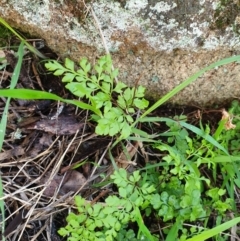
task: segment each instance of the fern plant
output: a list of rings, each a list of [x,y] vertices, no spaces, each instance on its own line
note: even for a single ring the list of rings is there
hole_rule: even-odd
[[[114,80],[118,75],[118,69],[112,70],[112,61],[110,55],[107,55],[102,57],[98,60],[96,65],[92,69],[91,65],[85,57],[79,63],[79,68],[75,70],[75,66],[73,61],[67,58],[66,58],[64,66],[56,61],[48,61],[45,65],[48,70],[53,71],[56,76],[64,75],[62,81],[66,83],[66,88],[76,96],[88,99],[91,105],[96,109],[101,109],[99,115],[93,114],[92,118],[98,123],[96,127],[96,133],[100,135],[108,135],[113,136],[117,134],[121,134],[122,138],[127,138],[131,133],[131,125],[134,120],[133,116],[135,115],[136,109],[145,109],[148,105],[148,101],[144,98],[145,88],[141,86],[131,88],[126,86],[123,82],[119,81],[115,84]]]
[[[210,188],[205,194],[206,198],[202,198],[203,194],[202,181],[210,182],[199,175],[191,168],[182,167],[187,171],[183,176],[181,172],[175,173],[171,173],[170,165],[167,165],[161,173],[153,169],[143,172],[135,171],[129,177],[125,169],[120,169],[111,176],[112,181],[118,188],[118,192],[119,196],[113,195],[106,198],[104,204],[98,203],[92,205],[83,198],[79,196],[75,196],[75,202],[77,209],[77,213],[71,212],[67,218],[67,225],[59,230],[59,234],[63,236],[68,236],[68,241],[104,241],[129,240],[129,236],[133,240],[145,240],[152,241],[159,240],[159,237],[153,236],[145,225],[143,220],[142,215],[147,216],[153,215],[157,218],[162,219],[164,223],[171,222],[175,220],[179,223],[177,228],[183,230],[183,223],[188,221],[192,222],[197,220],[204,221],[207,216],[212,212],[212,208],[222,214],[223,214],[232,207],[230,198],[222,202],[222,197],[225,193],[225,190],[217,188]],[[137,236],[129,227],[129,223],[137,223],[139,230]],[[179,238],[174,236],[174,240],[185,240],[189,234],[187,231]],[[176,160],[176,167],[178,161],[178,157]]]
[[[70,241],[102,241],[125,240],[144,240],[145,238],[150,241],[159,240],[150,234],[146,227],[145,228],[141,227],[142,232],[136,239],[134,232],[126,227],[129,223],[139,221],[136,219],[142,219],[139,216],[139,208],[143,208],[150,203],[151,195],[155,190],[154,186],[146,182],[142,187],[138,186],[139,181],[141,177],[139,171],[135,171],[128,179],[126,169],[121,169],[115,172],[111,177],[112,181],[119,187],[119,197],[114,195],[108,197],[105,201],[105,205],[98,203],[92,205],[86,202],[86,200],[79,196],[75,196],[75,205],[76,203],[78,213],[70,213],[67,218],[67,226],[59,230],[59,234],[63,236],[70,235],[68,239]]]

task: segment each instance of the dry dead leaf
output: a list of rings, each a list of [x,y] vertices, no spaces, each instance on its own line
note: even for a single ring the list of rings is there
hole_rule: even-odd
[[[26,127],[27,129],[31,129],[40,130],[54,134],[63,135],[70,135],[74,134],[80,129],[83,127],[84,123],[79,122],[75,117],[71,116],[59,116],[58,119],[50,120],[52,119],[42,119]]]
[[[5,59],[6,55],[4,51],[2,50],[0,50],[0,59],[1,59],[0,63],[3,63],[1,64],[6,63],[7,63],[7,60]]]
[[[228,112],[224,109],[222,111],[222,120],[226,120],[226,123],[224,125],[226,130],[235,129],[236,125],[235,126],[232,122],[232,118]]]
[[[117,159],[115,159],[118,164],[118,167],[121,168],[125,168],[129,165],[136,165],[136,163],[131,161],[132,157],[136,154],[139,144],[137,141],[134,145],[130,143],[128,143],[126,147],[126,151],[122,151],[119,156],[115,158]],[[127,154],[126,152],[127,150]]]
[[[13,149],[0,153],[0,161],[12,158],[13,156],[16,157],[21,156],[25,153],[25,149],[20,146],[16,147]]]
[[[56,190],[58,189],[60,184],[61,184],[61,186],[59,190],[59,194],[62,195],[64,195],[71,191],[75,192],[78,191],[81,186],[86,182],[86,178],[79,172],[75,170],[70,170],[66,172],[65,176],[63,175],[64,176],[55,175],[50,182],[47,187],[44,191],[44,195],[51,197],[55,194]],[[51,174],[51,172],[48,172],[45,177],[40,180],[40,184],[44,184],[45,186],[48,182]]]
[[[42,144],[42,145],[47,147],[51,146],[52,142],[53,144],[52,136],[54,135],[47,133],[43,133],[42,137],[40,138],[39,143]]]

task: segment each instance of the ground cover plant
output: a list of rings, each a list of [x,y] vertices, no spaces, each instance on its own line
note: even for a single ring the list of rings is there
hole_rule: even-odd
[[[20,84],[24,85],[23,42],[19,45],[18,56],[13,66],[3,65],[3,69],[10,67],[14,69],[12,79],[6,78],[1,84],[0,97],[8,97],[3,109],[0,129],[2,133],[0,141],[2,152],[0,156],[2,181],[0,185],[0,197],[2,240],[9,235],[11,240],[23,240],[27,237],[49,240],[60,240],[59,234],[69,240],[192,240],[229,240],[229,237],[238,237],[239,210],[237,202],[239,184],[239,160],[238,139],[239,131],[238,118],[240,111],[239,101],[235,100],[228,110],[218,109],[219,117],[214,123],[205,121],[203,111],[194,110],[195,118],[190,118],[188,113],[178,115],[170,113],[165,118],[152,112],[205,72],[219,66],[240,60],[239,55],[216,62],[195,74],[150,106],[144,95],[145,89],[141,86],[130,88],[120,81],[115,81],[119,70],[112,69],[111,56],[107,55],[100,58],[93,67],[85,57],[77,64],[67,58],[63,63],[52,60],[44,61],[44,66],[58,78],[56,82],[63,82],[62,92],[51,93],[37,82],[32,81],[34,87],[43,91],[19,87],[14,89],[20,75]],[[14,225],[10,218],[16,221],[18,211],[22,218]],[[65,87],[74,95],[66,98]],[[58,225],[59,214],[64,216]],[[34,230],[28,227],[28,223],[34,225]],[[64,211],[71,207],[69,215]],[[46,104],[45,100],[55,100]],[[80,108],[73,111],[72,106]],[[52,232],[43,232],[47,228]],[[9,98],[16,98],[11,103]],[[20,109],[20,114],[13,112]]]

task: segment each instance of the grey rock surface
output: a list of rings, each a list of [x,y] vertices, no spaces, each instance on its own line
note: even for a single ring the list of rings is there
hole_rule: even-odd
[[[113,58],[114,66],[120,70],[120,79],[133,87],[136,83],[146,86],[148,96],[156,100],[172,89],[188,77],[207,65],[223,58],[239,54],[240,46],[239,36],[240,22],[240,5],[238,0],[229,0],[224,6],[223,1],[211,0],[120,0],[100,0],[96,1],[82,0],[0,0],[0,14],[10,25],[39,38],[43,38],[48,46],[63,58],[69,57],[77,61],[84,56],[88,57],[93,62],[101,55],[105,54],[107,47]],[[239,63],[233,63],[208,72],[173,98],[170,102],[181,104],[210,105],[214,103],[220,103],[239,96],[240,72],[240,67]],[[100,36],[100,28],[103,34],[106,43],[104,47],[102,36]]]

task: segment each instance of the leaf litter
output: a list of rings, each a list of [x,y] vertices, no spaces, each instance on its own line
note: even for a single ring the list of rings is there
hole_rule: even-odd
[[[6,229],[5,236],[13,240],[27,240],[31,236],[33,240],[61,240],[56,232],[55,217],[58,213],[61,213],[68,209],[68,205],[73,205],[73,195],[69,198],[69,194],[85,193],[87,189],[89,194],[95,190],[89,184],[100,176],[97,172],[90,178],[92,166],[109,142],[109,140],[92,135],[92,130],[90,125],[84,120],[87,119],[86,112],[78,111],[69,106],[58,107],[58,103],[49,100],[33,101],[12,100],[9,112],[8,124],[5,141],[0,157],[1,178],[3,182],[5,195],[4,199],[6,207]],[[17,88],[23,88],[44,89],[65,97],[65,90],[60,84],[59,79],[53,76],[48,76],[45,72],[41,73],[36,77],[36,69],[41,69],[41,64],[37,62],[38,68],[31,69],[33,62],[37,64],[33,57],[28,55],[28,61],[24,61]],[[5,54],[7,59],[10,64],[6,68],[5,73],[12,73],[16,63],[16,58],[13,53],[6,51]],[[2,88],[8,88],[10,74],[7,75],[2,72],[0,73]],[[92,164],[84,164],[87,157],[92,160]],[[74,171],[72,168],[62,169],[74,164]],[[65,224],[63,218],[61,225]],[[42,232],[38,231],[45,227]],[[79,167],[75,167],[78,163]],[[68,197],[67,201],[64,197]]]

